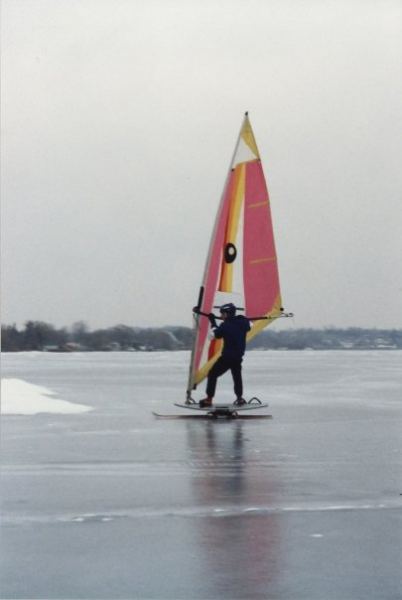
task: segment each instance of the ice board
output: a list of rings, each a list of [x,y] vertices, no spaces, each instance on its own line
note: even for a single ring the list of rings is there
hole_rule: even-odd
[[[268,414],[240,414],[236,411],[226,412],[227,413],[208,412],[202,410],[197,413],[178,414],[162,414],[154,412],[152,414],[156,417],[166,419],[210,419],[221,418],[240,419],[244,420],[263,419],[272,419],[272,415]]]
[[[174,405],[180,408],[184,408],[192,410],[196,410],[209,413],[222,412],[232,413],[233,412],[238,412],[248,410],[254,410],[268,407],[268,404],[256,404],[258,403],[240,405],[240,406],[233,404],[214,404],[208,407],[201,407],[196,404],[184,404],[174,403]]]

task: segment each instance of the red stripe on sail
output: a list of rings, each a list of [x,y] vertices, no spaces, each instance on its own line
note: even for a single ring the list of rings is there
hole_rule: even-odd
[[[243,272],[245,296],[246,314],[250,316],[262,316],[272,309],[279,292],[279,279],[274,241],[272,222],[269,205],[269,196],[260,160],[247,163],[246,168],[244,223]]]
[[[222,264],[223,248],[225,236],[228,213],[233,187],[235,179],[234,172],[230,172],[229,178],[224,195],[220,213],[217,220],[211,244],[209,260],[206,270],[206,278],[203,283],[204,287],[204,292],[201,310],[206,313],[212,312],[214,299],[217,287]],[[194,365],[195,372],[199,369],[203,351],[207,338],[209,327],[209,321],[203,316],[200,321]]]

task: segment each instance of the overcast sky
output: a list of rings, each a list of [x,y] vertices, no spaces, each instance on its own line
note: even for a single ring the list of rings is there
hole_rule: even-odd
[[[3,322],[21,325],[28,319],[44,320],[61,327],[83,319],[93,328],[118,324],[142,326],[191,323],[191,308],[196,302],[214,218],[244,111],[248,109],[261,155],[270,193],[284,307],[296,313],[294,324],[284,320],[280,327],[364,326],[402,327],[401,69],[402,61],[401,25],[402,5],[399,0],[2,0],[2,252]]]

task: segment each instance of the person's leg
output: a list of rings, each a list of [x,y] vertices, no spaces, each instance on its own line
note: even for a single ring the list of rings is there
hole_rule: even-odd
[[[215,394],[217,381],[218,377],[225,373],[230,367],[225,360],[220,357],[211,369],[208,375],[206,391],[207,398],[212,400]]]
[[[234,391],[237,399],[242,398],[243,394],[242,368],[242,359],[233,362],[231,366],[231,371],[233,379],[234,385]]]

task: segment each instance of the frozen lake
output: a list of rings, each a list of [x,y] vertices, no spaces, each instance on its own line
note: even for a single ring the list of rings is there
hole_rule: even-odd
[[[36,390],[36,400],[61,408],[59,412],[2,416],[2,485],[1,598],[70,599],[238,599],[375,600],[400,599],[402,594],[402,353],[397,351],[267,352],[254,351],[247,354],[244,370],[246,397],[256,395],[269,403],[273,420],[158,420],[150,411],[178,413],[172,402],[184,400],[189,353],[93,353],[59,354],[25,353],[3,355],[2,376],[22,387],[29,403],[31,390]],[[233,399],[229,375],[219,381],[217,400]],[[3,400],[2,404],[22,413],[21,405]],[[80,404],[82,412],[71,412],[71,404]]]

